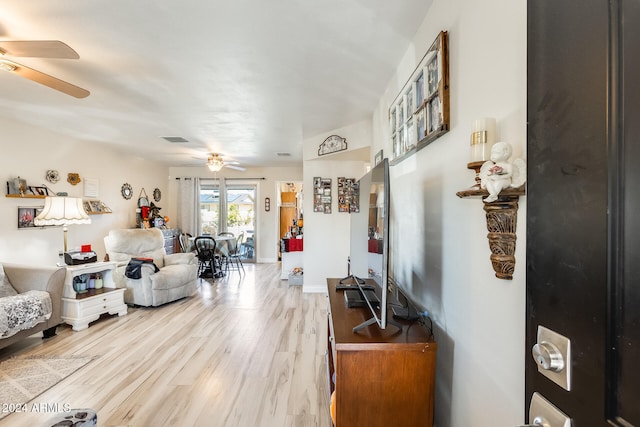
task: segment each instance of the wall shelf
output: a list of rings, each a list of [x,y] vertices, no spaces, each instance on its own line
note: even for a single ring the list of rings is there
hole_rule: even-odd
[[[517,215],[519,197],[526,194],[525,185],[517,188],[509,188],[501,191],[496,201],[488,203],[483,203],[486,216],[489,245],[491,252],[490,259],[497,278],[512,280],[515,266],[515,258]],[[456,195],[461,198],[478,196],[484,198],[488,196],[488,190],[474,187],[469,189],[457,192]]]
[[[4,197],[11,198],[21,198],[28,199],[26,198],[37,199],[43,199],[47,196],[43,195],[39,195],[27,194],[22,195],[20,194],[8,194]]]

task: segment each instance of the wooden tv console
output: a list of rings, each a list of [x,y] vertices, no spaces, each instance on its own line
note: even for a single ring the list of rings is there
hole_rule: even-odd
[[[336,286],[340,279],[328,278],[328,330],[327,363],[330,395],[335,389],[336,409],[336,427],[357,427],[422,426],[429,427],[433,426],[435,370],[437,345],[426,328],[417,323],[401,321],[402,331],[390,324],[383,331],[375,324],[365,327],[354,334],[353,327],[372,317],[368,308],[347,308],[342,291],[337,291]]]

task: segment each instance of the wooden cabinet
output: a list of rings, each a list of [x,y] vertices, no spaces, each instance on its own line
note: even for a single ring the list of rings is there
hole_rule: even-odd
[[[63,299],[62,320],[72,326],[73,331],[79,331],[89,327],[90,322],[97,320],[103,314],[108,313],[114,315],[122,316],[127,314],[127,307],[124,302],[124,288],[116,288],[112,275],[116,264],[112,262],[97,262],[70,266],[66,266],[67,270],[63,292]],[[103,282],[102,287],[97,289],[90,289],[82,293],[77,293],[73,286],[74,278],[84,275],[86,280],[98,274]]]
[[[404,326],[401,332],[391,324],[383,331],[373,324],[353,334],[352,328],[371,317],[367,308],[346,308],[343,291],[335,291],[340,279],[328,279],[328,325],[327,372],[330,393],[335,391],[336,411],[336,427],[346,427],[433,426],[435,370],[437,345],[425,327],[407,322],[399,322]]]

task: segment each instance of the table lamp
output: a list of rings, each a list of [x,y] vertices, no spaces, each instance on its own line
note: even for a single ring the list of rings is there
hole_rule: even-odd
[[[90,224],[91,220],[84,209],[82,198],[62,197],[45,197],[45,205],[40,214],[34,220],[35,225],[40,226],[51,226],[62,225],[64,236],[64,253],[67,253],[67,226],[73,224]]]

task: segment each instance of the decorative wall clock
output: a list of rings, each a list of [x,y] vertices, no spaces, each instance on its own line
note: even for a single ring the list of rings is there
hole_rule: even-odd
[[[341,137],[337,135],[331,135],[324,140],[320,145],[318,151],[318,156],[324,155],[341,151],[346,150],[347,146],[346,139]]]
[[[133,194],[131,185],[127,183],[124,183],[121,188],[121,193],[123,198],[127,200],[131,199],[132,195]]]

